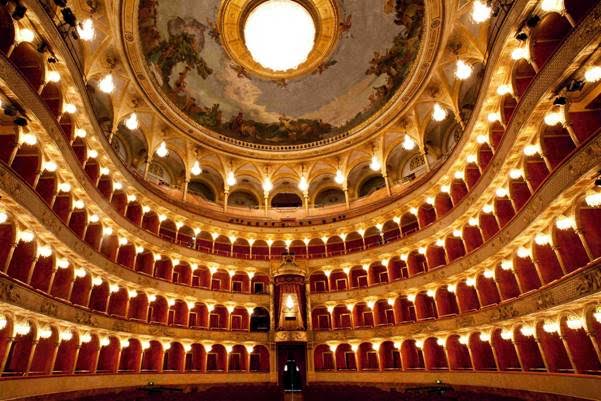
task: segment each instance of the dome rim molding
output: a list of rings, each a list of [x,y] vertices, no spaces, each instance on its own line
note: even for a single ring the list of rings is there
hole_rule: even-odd
[[[124,61],[123,65],[130,75],[134,84],[154,112],[158,113],[167,126],[195,143],[199,143],[215,152],[244,160],[275,162],[293,162],[306,161],[347,152],[374,139],[380,134],[394,126],[400,115],[416,101],[434,72],[437,63],[444,54],[441,50],[451,17],[443,0],[424,0],[425,12],[422,35],[425,39],[413,64],[409,75],[395,94],[384,106],[368,119],[353,128],[351,134],[343,133],[321,141],[305,144],[275,146],[249,143],[232,139],[212,131],[195,122],[163,95],[150,78],[139,41],[138,20],[138,7],[140,0],[121,0],[118,7],[119,15],[117,45]]]

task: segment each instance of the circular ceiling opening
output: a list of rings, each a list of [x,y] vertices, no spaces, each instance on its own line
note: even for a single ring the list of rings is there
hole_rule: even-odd
[[[285,71],[294,69],[305,62],[314,46],[316,33],[315,22],[307,9],[297,2],[290,0],[269,0],[260,4],[252,10],[245,21],[244,30],[245,44],[254,60],[265,68],[275,71]]]

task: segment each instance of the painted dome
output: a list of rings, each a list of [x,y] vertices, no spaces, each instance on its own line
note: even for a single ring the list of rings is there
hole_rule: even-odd
[[[421,48],[425,8],[422,0],[353,0],[325,2],[299,1],[314,17],[316,28],[316,44],[306,63],[293,70],[278,72],[252,66],[252,61],[244,62],[245,46],[240,46],[246,15],[262,1],[240,2],[251,5],[238,8],[236,1],[140,0],[137,13],[139,41],[145,73],[156,94],[168,106],[158,105],[161,110],[171,109],[195,128],[189,134],[202,138],[203,134],[237,143],[273,146],[300,145],[319,142],[353,134],[361,124],[386,111],[413,71]]]

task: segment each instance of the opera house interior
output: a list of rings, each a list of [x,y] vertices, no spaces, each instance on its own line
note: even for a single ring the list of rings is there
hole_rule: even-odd
[[[0,400],[151,401],[601,401],[601,0],[0,0]]]

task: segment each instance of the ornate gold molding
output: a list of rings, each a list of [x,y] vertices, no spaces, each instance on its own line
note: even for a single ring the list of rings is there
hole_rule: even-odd
[[[308,10],[312,17],[315,24],[316,34],[314,47],[305,62],[293,70],[277,72],[263,67],[253,59],[245,44],[244,35],[244,26],[246,19],[253,9],[266,0],[223,0],[219,11],[217,24],[221,37],[221,42],[226,52],[233,60],[247,71],[255,74],[263,78],[273,80],[292,79],[309,74],[313,71],[327,59],[335,48],[339,35],[338,31],[339,21],[338,8],[333,0],[296,0]]]

